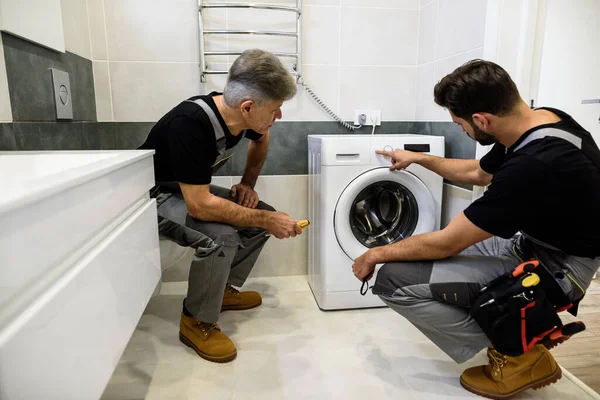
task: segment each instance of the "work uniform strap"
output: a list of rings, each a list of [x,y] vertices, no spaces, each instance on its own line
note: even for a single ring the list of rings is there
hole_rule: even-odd
[[[582,139],[579,137],[569,132],[560,129],[552,128],[544,128],[535,131],[525,138],[517,147],[513,152],[517,151],[526,145],[535,140],[541,139],[548,136],[553,137],[557,137],[565,140],[571,143],[579,149],[582,150]]]
[[[186,101],[195,103],[203,109],[208,116],[212,124],[218,149],[220,154],[225,148],[225,134],[223,129],[215,113],[211,107],[205,102],[199,98],[195,100],[186,100]]]

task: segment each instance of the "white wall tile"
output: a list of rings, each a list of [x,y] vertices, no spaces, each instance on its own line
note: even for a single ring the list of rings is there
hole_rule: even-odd
[[[435,57],[435,50],[437,22],[437,3],[434,1],[420,11],[419,36],[419,48],[418,63],[422,64],[434,61]]]
[[[244,9],[229,9],[227,12],[227,30],[257,30],[291,32],[296,32],[296,13],[268,10]],[[296,37],[283,37],[264,35],[228,35],[228,49],[231,51],[242,51],[251,48],[259,48],[267,51],[295,53],[296,47]],[[231,64],[237,56],[230,56],[229,61]]]
[[[203,12],[203,18],[204,30],[223,30],[227,29],[227,9],[205,9]],[[228,51],[228,35],[204,35],[204,47],[205,51]],[[225,64],[229,61],[227,56],[210,56],[205,58],[205,61],[208,65],[209,69],[213,69],[215,64]]]
[[[88,12],[85,0],[61,0],[61,6],[65,47],[66,51],[76,54],[91,60],[90,33],[88,19]]]
[[[434,67],[434,71],[432,87],[444,77],[466,62],[473,59],[483,57],[483,47],[435,62]],[[431,109],[431,114],[426,116],[428,120],[439,121],[451,121],[448,111],[443,108],[436,105],[433,101],[433,97],[430,98],[433,105]]]
[[[308,6],[303,8],[303,21],[302,60],[303,64],[318,64],[339,65],[340,61],[339,46],[340,48],[340,17],[341,9],[338,7],[312,7]]]
[[[341,0],[341,5],[344,6],[370,7],[383,8],[406,9],[419,9],[419,0]]]
[[[304,6],[310,5],[323,6],[338,6],[341,4],[341,0],[304,0],[303,3]],[[292,0],[294,4],[296,2]]]
[[[340,80],[339,73],[340,67],[336,66],[316,65],[304,65],[302,71],[305,84],[309,87],[328,108],[335,113],[339,114],[338,100],[339,98],[339,84]],[[287,121],[330,121],[332,119],[318,104],[302,86],[297,85],[298,93],[294,98],[284,103],[282,110],[283,116],[282,120]]]
[[[97,121],[112,121],[114,120],[112,108],[112,98],[110,86],[109,65],[108,61],[93,61],[93,70],[95,93],[95,97],[97,112]]]
[[[257,4],[255,3],[264,4],[272,4],[290,6],[295,6],[296,4],[296,0],[260,0],[262,1],[258,2],[255,0],[225,0],[222,2],[229,3],[252,3]],[[210,2],[208,0],[204,0],[205,4],[206,3]],[[316,0],[317,2],[320,0]]]
[[[91,43],[91,52],[93,60],[108,60],[106,37],[105,15],[104,6],[104,0],[87,0],[88,14]]]
[[[442,229],[448,225],[452,219],[470,205],[472,201],[472,191],[452,185],[444,184],[443,189],[441,227]]]
[[[151,122],[156,121],[172,108],[185,99],[199,93],[200,87],[200,75],[197,63],[146,63],[124,62],[109,62],[110,72],[114,118],[118,122]]]
[[[8,84],[7,78],[6,67],[3,48],[2,39],[0,35],[0,122],[12,122],[12,115]]]
[[[206,83],[200,83],[200,94],[207,94],[214,91],[223,92],[226,82],[227,78],[227,74],[205,74]],[[210,67],[216,70],[228,70],[229,66],[225,63],[223,64],[214,64]]]
[[[423,8],[435,0],[420,0],[420,5],[419,3],[420,8]]]
[[[263,249],[251,274],[252,277],[263,276],[274,276],[303,275],[307,273],[308,235],[303,234],[294,238],[280,240],[272,236]],[[298,220],[306,219],[308,214],[308,194],[307,189],[308,179],[307,175],[280,175],[278,176],[260,176],[255,188],[261,199],[279,211],[283,212]],[[238,182],[241,177],[232,177],[233,182]]]
[[[352,120],[354,116],[354,110],[361,109],[377,109],[382,110],[382,121],[414,120],[415,116],[416,81],[417,67],[376,67],[341,67],[340,98],[340,116],[346,120]]]
[[[211,179],[211,184],[214,185],[220,186],[228,189],[232,187],[233,183],[233,181],[232,176],[213,176]],[[238,182],[237,180],[236,183]]]
[[[376,8],[360,8],[342,7],[341,44],[341,65],[373,65],[382,66],[417,65],[419,10],[400,10]]]
[[[249,49],[257,48],[267,51],[273,52],[296,53],[296,39],[291,37],[284,37],[260,35],[230,35],[228,38],[228,50],[240,52]],[[283,63],[292,65],[292,59],[280,58]],[[229,56],[229,64],[233,63],[237,56]]]
[[[433,107],[435,104],[433,100],[433,88],[436,82],[434,82],[434,63],[433,63],[418,66],[417,76],[416,93],[416,120],[421,121],[428,120],[429,116],[433,114]]]
[[[296,28],[296,14],[292,12],[287,12],[270,10],[236,8],[227,10],[227,17],[228,29],[240,29],[244,30],[249,29],[265,30],[284,31],[295,32]]]
[[[198,62],[199,58],[198,39],[199,35],[197,1],[193,0],[157,0],[150,2],[143,0],[104,0],[105,8],[109,61],[150,61],[173,62]]]
[[[440,59],[483,46],[484,41],[487,1],[477,0],[438,0],[438,23],[436,53],[436,58]]]

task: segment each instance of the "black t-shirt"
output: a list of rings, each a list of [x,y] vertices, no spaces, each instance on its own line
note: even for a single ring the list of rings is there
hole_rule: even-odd
[[[183,101],[159,120],[151,130],[146,140],[138,149],[155,149],[154,162],[155,181],[160,182],[179,182],[189,184],[210,184],[212,174],[212,167],[219,155],[214,130],[209,118],[205,111],[198,104],[188,101]],[[212,97],[222,94],[217,92],[213,92],[205,96],[195,96],[187,100],[195,100],[200,98],[206,102],[215,113],[222,127],[226,138],[226,148],[230,149],[239,143],[243,136],[251,140],[258,140],[263,136],[251,130],[246,130],[235,136],[231,134]]]
[[[590,157],[599,157],[600,153],[590,134],[567,114],[559,110],[546,108],[563,119],[557,123],[535,127],[523,134],[513,146],[507,149],[498,142],[480,161],[481,169],[493,175],[491,183],[483,196],[471,204],[464,212],[468,219],[478,227],[494,235],[507,238],[520,231],[562,250],[568,254],[593,258],[600,256],[600,168],[593,163]],[[549,127],[559,129],[572,133],[583,139],[584,152],[566,140],[554,137],[547,137],[532,141],[518,150],[514,151],[525,138],[536,130]]]

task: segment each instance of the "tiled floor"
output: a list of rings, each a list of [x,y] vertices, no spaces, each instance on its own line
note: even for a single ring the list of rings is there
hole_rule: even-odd
[[[289,399],[458,399],[478,398],[460,388],[458,377],[464,368],[488,361],[483,352],[468,363],[457,365],[431,343],[408,322],[387,308],[345,311],[324,312],[318,309],[304,276],[280,278],[254,278],[243,288],[261,291],[264,299],[263,306],[253,310],[223,313],[220,322],[222,329],[235,341],[239,356],[233,363],[215,364],[204,361],[178,341],[179,314],[185,291],[185,283],[165,283],[160,295],[151,301],[119,363],[102,399],[212,399],[276,400]],[[600,398],[579,387],[567,372],[557,384],[521,395],[519,399],[587,399]]]
[[[588,292],[580,304],[577,318],[574,317],[567,313],[562,313],[564,323],[579,320],[584,322],[587,329],[560,346],[553,350],[553,354],[559,363],[587,385],[597,392],[600,392],[600,277],[592,282],[587,291]]]

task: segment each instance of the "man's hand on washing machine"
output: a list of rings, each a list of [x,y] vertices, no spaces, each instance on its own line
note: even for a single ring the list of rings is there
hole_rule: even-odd
[[[408,167],[410,164],[418,162],[421,157],[423,157],[422,153],[399,149],[393,150],[395,151],[376,150],[377,154],[390,158],[392,166],[390,168],[391,171],[396,170],[402,170]]]
[[[352,270],[355,276],[361,281],[364,279],[370,280],[373,276],[374,271],[376,263],[373,259],[371,251],[369,250],[362,255],[355,259],[355,261],[352,267]]]

